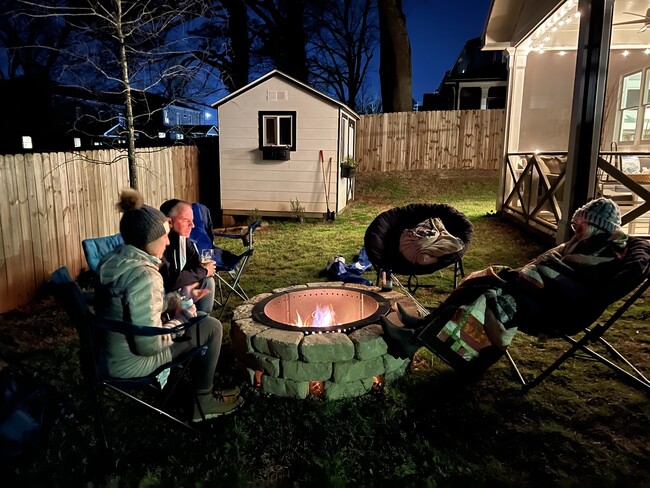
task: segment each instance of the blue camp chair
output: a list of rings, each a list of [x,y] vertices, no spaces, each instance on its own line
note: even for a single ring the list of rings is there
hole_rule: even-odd
[[[222,308],[221,315],[233,293],[243,300],[248,300],[248,296],[240,284],[241,277],[248,263],[254,252],[253,241],[253,234],[262,222],[256,221],[247,226],[246,231],[240,234],[218,233],[214,232],[210,211],[205,205],[198,203],[192,203],[194,226],[189,237],[196,243],[199,254],[206,250],[212,250],[212,254],[216,264],[215,273],[215,278],[219,293],[215,293],[215,304]],[[245,250],[240,254],[234,253],[214,245],[214,241],[216,237],[223,238],[241,240]]]
[[[89,269],[97,275],[99,263],[103,257],[114,249],[124,244],[122,237],[119,233],[117,234],[95,238],[87,238],[82,241],[82,246]]]
[[[103,345],[107,331],[122,334],[134,354],[138,354],[133,337],[138,336],[152,336],[173,333],[181,334],[189,325],[202,321],[208,315],[201,315],[192,319],[187,323],[171,328],[166,328],[151,326],[140,326],[125,322],[105,319],[94,314],[90,309],[78,285],[72,279],[65,266],[53,271],[50,281],[50,290],[57,301],[65,311],[77,331],[79,338],[80,365],[84,385],[94,406],[95,433],[103,448],[111,449],[105,419],[107,410],[104,405],[105,393],[109,391],[119,394],[119,398],[130,400],[162,416],[177,425],[197,434],[201,433],[186,420],[182,420],[170,406],[170,400],[182,380],[190,381],[189,366],[197,355],[205,353],[206,347],[199,344],[200,339],[197,333],[197,345],[185,354],[162,366],[147,376],[130,378],[120,378],[109,376],[106,355]],[[166,369],[173,371],[164,387],[160,386],[158,376]],[[195,394],[194,402],[199,402]],[[142,395],[145,391],[150,395]]]

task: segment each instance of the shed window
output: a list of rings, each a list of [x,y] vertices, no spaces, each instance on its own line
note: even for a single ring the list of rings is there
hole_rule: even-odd
[[[296,112],[259,112],[259,141],[260,149],[264,147],[274,147],[281,146],[290,148],[291,150],[295,150],[296,144]]]

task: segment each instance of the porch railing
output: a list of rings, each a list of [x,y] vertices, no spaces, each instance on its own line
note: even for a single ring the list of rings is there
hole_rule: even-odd
[[[567,156],[567,152],[519,152],[506,154],[502,203],[502,211],[531,228],[550,236],[554,237],[557,231],[557,223],[561,220]],[[597,177],[593,194],[610,198],[617,202],[622,211],[622,226],[631,235],[650,235],[650,152],[630,152],[608,151],[599,153]],[[637,162],[633,174],[626,166],[625,161]]]

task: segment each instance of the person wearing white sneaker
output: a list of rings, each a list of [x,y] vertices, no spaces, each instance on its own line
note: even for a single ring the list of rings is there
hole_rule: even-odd
[[[162,255],[169,242],[168,235],[170,228],[167,217],[157,209],[143,204],[142,196],[135,190],[129,189],[122,192],[117,206],[123,213],[120,222],[120,231],[125,244],[104,257],[99,266],[99,277],[105,297],[97,302],[97,313],[109,319],[125,320],[138,325],[173,327],[186,321],[188,315],[196,314],[196,309],[184,310],[179,296],[171,294],[165,296],[162,276],[159,271]],[[200,344],[208,346],[205,354],[195,356],[192,365],[192,375],[200,406],[195,406],[194,421],[212,418],[234,412],[244,403],[237,388],[214,393],[214,376],[220,353],[223,333],[222,324],[217,319],[208,316],[200,322],[189,327],[181,340],[168,335],[135,338],[139,354],[133,354],[124,335],[109,332],[107,338],[108,369],[112,376],[125,378],[146,376],[164,364],[196,347],[196,335],[200,336]]]

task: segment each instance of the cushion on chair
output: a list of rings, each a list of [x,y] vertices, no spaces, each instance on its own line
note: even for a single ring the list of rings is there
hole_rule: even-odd
[[[437,270],[442,269],[456,262],[466,253],[473,234],[473,226],[464,214],[448,204],[411,204],[406,206],[394,208],[386,211],[377,216],[365,231],[364,245],[370,261],[377,269],[390,270],[394,273],[404,275],[414,275],[429,274]],[[430,218],[437,218],[441,220],[446,230],[454,236],[460,238],[465,245],[460,251],[442,256],[434,263],[426,265],[419,265],[409,261],[399,252],[399,242],[403,230],[415,227],[420,223]]]

